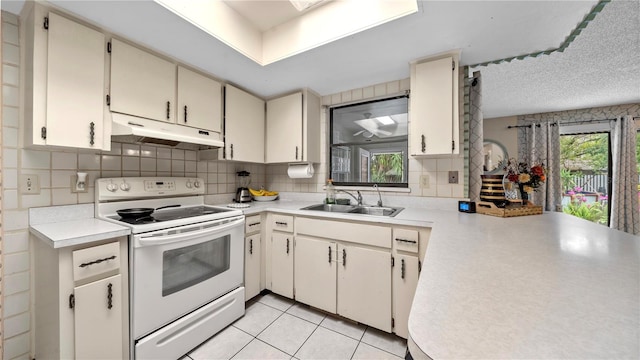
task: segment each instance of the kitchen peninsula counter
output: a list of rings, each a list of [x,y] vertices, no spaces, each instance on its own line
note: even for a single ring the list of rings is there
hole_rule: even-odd
[[[640,358],[640,241],[638,237],[561,213],[545,213],[541,215],[506,218],[451,212],[433,212],[428,215],[434,224],[409,319],[409,349],[414,358],[450,359],[473,358],[571,358],[575,359]]]
[[[431,233],[409,320],[409,349],[414,358],[450,359],[455,358],[640,358],[640,238],[561,213],[505,218],[443,210],[407,207],[394,218],[298,210],[319,201],[278,201],[264,203],[252,203],[246,214],[271,211],[296,215],[393,224],[432,227]]]

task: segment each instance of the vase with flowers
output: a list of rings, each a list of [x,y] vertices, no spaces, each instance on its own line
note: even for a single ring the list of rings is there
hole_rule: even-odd
[[[504,187],[510,189],[517,184],[524,205],[532,192],[537,190],[546,180],[546,171],[543,164],[534,164],[530,166],[527,162],[519,162],[514,158],[510,158],[504,168],[506,180],[508,180]]]

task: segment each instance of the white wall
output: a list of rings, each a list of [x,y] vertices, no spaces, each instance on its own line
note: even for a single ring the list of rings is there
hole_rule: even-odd
[[[484,139],[494,140],[502,144],[507,149],[508,157],[517,158],[517,128],[508,129],[507,126],[515,126],[517,123],[517,116],[509,116],[511,117],[506,117],[486,119],[483,120],[483,125]]]

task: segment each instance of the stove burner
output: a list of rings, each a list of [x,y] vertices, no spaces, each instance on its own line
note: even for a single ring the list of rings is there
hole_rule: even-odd
[[[141,217],[137,218],[133,217],[119,217],[117,220],[130,224],[137,224],[139,225],[160,222],[161,220],[156,219],[152,216],[144,216],[146,217]]]
[[[194,206],[192,207],[184,207],[173,209],[161,210],[157,211],[150,215],[141,217],[128,217],[124,218],[119,216],[115,216],[110,218],[126,223],[134,225],[141,225],[187,218],[188,218],[213,214],[223,212],[232,211],[228,209],[222,209],[205,206]]]

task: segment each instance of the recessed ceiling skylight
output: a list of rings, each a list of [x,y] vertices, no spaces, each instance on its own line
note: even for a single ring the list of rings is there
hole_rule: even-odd
[[[395,121],[389,116],[380,116],[382,117],[377,117],[376,120],[377,120],[383,125],[391,125],[395,123]]]
[[[301,12],[326,0],[289,0],[292,5],[300,12]]]
[[[215,0],[186,1],[181,0],[153,0],[217,39],[259,64],[264,66],[272,63],[388,22],[418,12],[417,0],[342,0],[338,1],[324,0],[289,0],[299,10],[301,15],[296,17],[265,31],[258,30],[254,24],[223,1]]]

